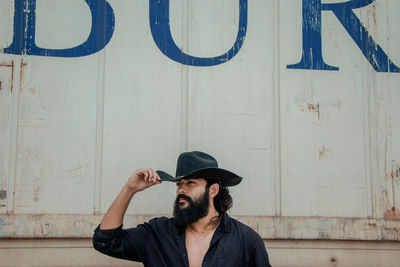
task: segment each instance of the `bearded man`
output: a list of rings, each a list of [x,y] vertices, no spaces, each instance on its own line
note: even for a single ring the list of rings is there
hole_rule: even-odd
[[[227,187],[239,184],[243,178],[229,171],[219,168],[216,160],[211,156],[203,152],[194,151],[182,153],[179,157],[175,177],[161,171],[155,171],[151,169],[138,169],[130,177],[96,229],[93,238],[93,244],[95,249],[105,254],[119,258],[142,262],[146,266],[165,267],[230,266],[270,266],[268,255],[263,242],[259,235],[249,227],[230,217],[226,212],[232,205],[232,200]],[[122,229],[123,218],[133,195],[147,188],[161,183],[163,181],[171,181],[176,183],[177,188],[173,214],[174,218],[153,218],[148,222],[129,229]]]

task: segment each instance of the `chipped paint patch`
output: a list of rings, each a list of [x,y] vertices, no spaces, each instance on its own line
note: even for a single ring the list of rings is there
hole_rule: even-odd
[[[396,219],[400,219],[400,210],[394,207],[392,207],[392,208],[384,213],[384,218]]]
[[[328,151],[325,146],[322,146],[321,150],[319,150],[319,160],[326,159],[328,152]]]
[[[298,109],[302,112],[308,111],[317,115],[318,122],[320,119],[320,104],[318,103],[314,104],[310,103],[306,103],[308,104],[303,105]]]
[[[3,200],[7,198],[7,191],[5,190],[0,190],[0,200]]]
[[[5,235],[5,231],[6,221],[7,219],[5,218],[4,220],[2,216],[0,216],[0,237],[6,236]]]

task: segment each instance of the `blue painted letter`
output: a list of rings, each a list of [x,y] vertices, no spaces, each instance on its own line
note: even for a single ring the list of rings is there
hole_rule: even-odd
[[[322,58],[321,45],[321,26],[320,19],[322,10],[332,11],[337,18],[360,49],[365,57],[377,72],[400,72],[400,68],[394,64],[380,46],[376,44],[372,37],[368,33],[367,29],[363,26],[358,18],[352,10],[358,8],[364,7],[374,2],[376,0],[351,0],[346,2],[330,4],[321,4],[321,0],[303,0],[303,55],[300,62],[294,65],[287,65],[288,68],[302,69],[333,70],[338,70],[338,68],[326,65]]]
[[[239,0],[239,24],[237,37],[235,42],[230,50],[224,54],[216,57],[210,58],[195,57],[184,53],[175,43],[172,37],[170,28],[169,17],[169,0],[150,0],[150,22],[151,32],[154,40],[161,52],[171,59],[182,64],[193,66],[212,66],[224,63],[232,59],[239,51],[243,44],[247,29],[247,0]]]
[[[323,70],[338,70],[338,67],[334,67],[329,65],[324,62],[322,54],[321,35],[321,19],[322,7],[321,0],[303,0],[302,12],[303,12],[302,24],[303,30],[303,51],[301,60],[299,63],[292,65],[288,65],[287,68],[292,69],[300,69]]]
[[[13,42],[9,47],[4,49],[4,53],[21,55],[21,54],[42,56],[65,57],[77,57],[89,55],[97,52],[103,49],[111,39],[114,30],[115,20],[113,10],[106,0],[84,0],[89,6],[92,17],[92,24],[90,33],[88,39],[82,44],[72,48],[62,49],[50,49],[37,47],[35,43],[36,5],[36,0],[23,0],[19,1],[15,1],[14,22],[14,31]]]

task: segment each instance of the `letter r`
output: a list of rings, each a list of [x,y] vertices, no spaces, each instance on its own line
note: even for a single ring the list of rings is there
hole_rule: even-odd
[[[395,65],[379,45],[378,46],[355,14],[352,9],[361,8],[373,3],[376,0],[351,0],[346,2],[326,4],[322,4],[320,0],[303,0],[303,54],[300,63],[286,66],[290,69],[334,70],[338,70],[338,67],[334,67],[326,64],[323,59],[322,55],[321,34],[321,16],[322,10],[328,11],[332,11],[337,18],[360,49],[373,68],[378,72],[400,72],[400,68]]]

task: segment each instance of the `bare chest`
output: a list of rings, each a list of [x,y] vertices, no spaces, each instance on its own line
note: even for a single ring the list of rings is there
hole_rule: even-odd
[[[208,233],[207,235],[193,234],[195,233],[186,232],[186,240],[185,240],[187,252],[188,253],[189,265],[191,267],[201,267],[204,257],[208,250],[210,246],[211,240],[214,232]]]

